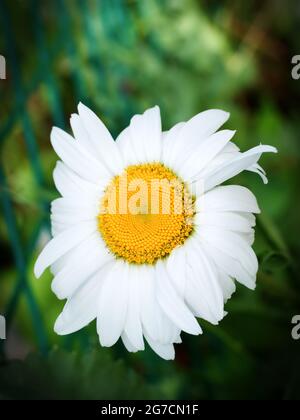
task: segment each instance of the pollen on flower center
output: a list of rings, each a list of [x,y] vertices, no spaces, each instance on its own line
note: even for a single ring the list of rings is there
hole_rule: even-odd
[[[176,246],[183,244],[193,229],[194,201],[186,186],[175,173],[160,163],[148,163],[128,166],[123,173],[113,178],[107,188],[101,201],[101,206],[98,218],[98,228],[107,246],[116,256],[124,259],[131,263],[142,264],[153,264],[159,259],[169,255]]]

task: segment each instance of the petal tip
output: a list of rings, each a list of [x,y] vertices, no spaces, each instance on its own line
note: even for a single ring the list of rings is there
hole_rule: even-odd
[[[202,329],[198,323],[197,320],[196,322],[193,327],[194,328],[190,328],[190,331],[187,332],[191,334],[192,335],[201,335],[203,333]]]
[[[89,112],[89,108],[84,104],[82,104],[84,103],[80,101],[78,104],[77,108],[78,110],[79,116],[84,112],[88,110]]]
[[[70,121],[73,121],[79,117],[77,113],[72,113],[70,117]]]
[[[64,293],[60,290],[56,282],[53,280],[51,285],[51,289],[52,291],[56,296],[59,300],[62,300],[67,298]]]
[[[33,271],[36,278],[39,279],[43,273],[44,271],[40,264],[39,259],[40,258],[38,258],[34,266],[34,267]]]
[[[52,140],[54,136],[58,133],[58,128],[54,126],[53,126],[51,130],[50,135],[51,140]]]
[[[63,325],[62,315],[60,314],[56,320],[54,326],[54,332],[58,335],[65,335],[66,333],[64,332]]]
[[[269,146],[269,151],[268,149],[269,152],[277,154],[278,153],[278,149],[277,148],[273,146]]]

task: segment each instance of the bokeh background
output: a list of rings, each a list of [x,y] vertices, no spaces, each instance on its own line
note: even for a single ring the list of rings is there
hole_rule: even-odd
[[[291,339],[292,317],[300,313],[299,246],[300,191],[299,187],[300,131],[300,82],[291,78],[292,56],[300,53],[300,2],[291,0],[256,1],[172,0],[14,0],[0,0],[0,53],[6,57],[7,80],[0,80],[1,215],[0,224],[0,311],[7,319],[7,340],[0,340],[0,398],[104,398],[227,399],[297,399],[300,395],[300,342]],[[249,173],[242,174],[235,181],[251,188],[257,196],[263,213],[258,217],[255,247],[260,263],[256,292],[240,287],[225,307],[229,313],[219,327],[203,323],[204,335],[199,338],[183,334],[183,344],[177,347],[175,362],[162,361],[148,347],[144,353],[128,354],[120,343],[110,349],[100,349],[94,323],[84,330],[67,337],[57,337],[53,331],[53,324],[63,306],[50,291],[51,276],[48,271],[38,282],[32,272],[34,262],[41,248],[50,237],[49,222],[49,202],[57,196],[51,174],[57,158],[50,146],[49,135],[53,125],[69,130],[69,118],[80,100],[93,108],[116,136],[127,125],[132,115],[156,104],[161,106],[164,129],[207,108],[224,108],[232,113],[226,127],[238,130],[234,140],[244,150],[261,142],[279,147],[279,154],[261,158],[269,177],[269,184],[265,187],[257,175]]]

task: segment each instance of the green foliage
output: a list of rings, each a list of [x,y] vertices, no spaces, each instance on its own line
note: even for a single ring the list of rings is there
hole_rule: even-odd
[[[107,351],[88,350],[85,354],[70,353],[60,350],[53,350],[46,358],[40,355],[32,354],[24,361],[7,362],[0,366],[0,399],[33,399],[37,400],[58,399],[76,400],[81,399],[97,400],[106,399],[138,399],[145,398],[150,399],[163,398],[163,393],[157,388],[144,384],[141,379],[132,369],[128,369],[122,360],[114,361]]]

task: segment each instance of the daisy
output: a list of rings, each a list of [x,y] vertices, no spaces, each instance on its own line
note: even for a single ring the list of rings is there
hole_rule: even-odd
[[[258,173],[266,184],[267,180],[264,170],[257,163],[263,152],[277,152],[273,146],[260,145],[242,153],[231,140],[236,132],[229,130],[216,131],[229,119],[229,114],[221,110],[210,110],[202,112],[186,122],[179,123],[166,132],[162,132],[160,111],[157,106],[133,117],[129,126],[122,131],[115,141],[99,118],[80,102],[77,113],[71,116],[72,136],[57,128],[52,128],[51,143],[59,158],[53,174],[54,182],[62,197],[53,201],[51,206],[52,238],[38,257],[34,270],[38,278],[48,266],[54,275],[52,289],[59,299],[68,299],[55,324],[56,333],[63,335],[75,332],[96,319],[101,346],[112,346],[121,338],[128,351],[144,350],[145,340],[158,355],[165,359],[174,359],[174,343],[181,343],[181,331],[195,335],[202,333],[197,317],[216,325],[225,316],[224,305],[235,290],[235,280],[254,290],[258,263],[252,247],[254,239],[255,214],[260,212],[255,197],[246,187],[221,184],[244,170]]]

